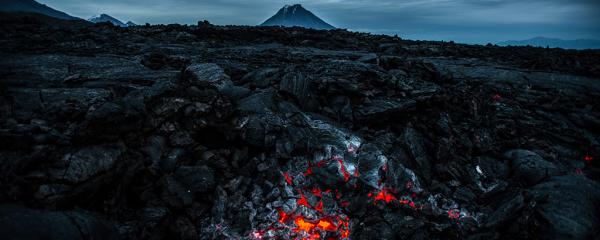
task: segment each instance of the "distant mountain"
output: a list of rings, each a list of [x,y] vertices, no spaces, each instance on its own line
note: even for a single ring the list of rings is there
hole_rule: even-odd
[[[112,25],[123,27],[127,27],[128,25],[113,17],[109,15],[105,14],[101,14],[98,16],[94,16],[91,18],[87,20],[94,23],[98,23],[107,22],[114,24]]]
[[[517,41],[515,40],[500,42],[496,45],[505,46],[525,46],[548,47],[555,48],[555,47],[567,49],[600,49],[600,40],[592,39],[588,39],[566,40],[553,38],[538,37],[530,39]]]
[[[294,5],[286,5],[281,9],[273,16],[259,26],[282,26],[289,27],[296,26],[308,28],[319,29],[325,29],[327,30],[336,28],[322,20],[311,12],[302,7],[299,3]]]
[[[60,19],[73,20],[78,20],[79,18],[74,17],[62,12],[49,7],[47,5],[39,3],[33,0],[0,0],[0,11],[9,12],[13,12],[36,13],[41,14],[52,17]]]
[[[133,21],[129,21],[125,23],[128,27],[136,26],[138,25],[132,22]]]

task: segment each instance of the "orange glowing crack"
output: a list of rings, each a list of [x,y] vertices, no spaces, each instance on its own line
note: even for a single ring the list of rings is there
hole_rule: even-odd
[[[312,207],[308,202],[304,194],[300,193],[301,197],[301,198],[297,200],[297,205],[306,206],[304,207],[312,208]]]
[[[308,221],[304,220],[304,218],[300,216],[299,216],[295,219],[295,223],[297,227],[296,230],[297,231],[302,231],[309,232],[313,230],[316,224],[312,223]]]
[[[387,203],[391,202],[392,201],[396,201],[397,199],[396,197],[391,194],[389,189],[388,189],[385,188],[380,191],[374,197],[375,201],[380,201],[378,200],[384,201]]]
[[[326,231],[337,231],[338,229],[338,227],[334,225],[334,223],[327,219],[320,219],[317,225],[318,229],[319,228]]]
[[[315,229],[327,231],[332,232],[338,231],[339,227],[340,226],[336,226],[334,222],[329,219],[326,218],[318,220],[317,223],[306,220],[301,216],[297,216],[294,222],[297,226],[296,231],[303,231],[309,233],[315,230]],[[344,221],[340,219],[338,222],[339,225],[347,226],[347,222]]]

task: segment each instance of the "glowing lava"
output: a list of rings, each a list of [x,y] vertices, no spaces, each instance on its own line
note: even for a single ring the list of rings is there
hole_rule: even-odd
[[[340,238],[347,238],[349,235],[348,223],[347,219],[340,218],[335,221],[331,219],[327,218],[323,218],[316,221],[312,221],[308,220],[301,216],[295,217],[294,223],[296,226],[296,228],[292,230],[300,235],[307,236],[309,237],[304,239],[321,239],[322,233],[327,232],[338,232]]]
[[[282,182],[286,185],[292,187],[297,194],[296,203],[297,208],[284,210],[281,208],[277,209],[277,218],[270,225],[261,230],[255,230],[250,233],[250,237],[256,239],[322,239],[348,239],[350,235],[350,228],[349,219],[345,214],[341,212],[341,208],[330,208],[329,201],[327,206],[325,206],[324,197],[328,199],[334,198],[338,206],[345,207],[349,206],[350,202],[346,200],[342,200],[342,191],[339,189],[328,189],[322,190],[315,186],[311,186],[305,182],[314,173],[315,169],[327,166],[337,166],[339,172],[343,180],[347,183],[353,177],[359,177],[360,175],[357,169],[353,165],[346,166],[343,159],[337,155],[314,163],[309,163],[307,168],[302,172],[296,174],[301,174],[307,178],[302,178],[292,174],[295,171],[286,172],[282,172]],[[395,199],[394,196],[383,193],[379,193],[379,195],[383,194],[382,200],[388,202]],[[349,151],[355,153],[358,148],[352,145]],[[358,184],[354,184],[355,189],[359,187]]]
[[[369,196],[374,198],[375,201],[386,201],[384,202],[389,203],[392,201],[397,201],[397,197],[393,196],[390,190],[386,188],[384,188],[375,195],[374,195],[371,193],[369,193]]]
[[[282,210],[278,210],[279,216],[280,216],[278,220],[278,222],[283,224],[286,223],[290,216],[285,212]]]
[[[292,178],[290,177],[288,172],[284,172],[283,175],[285,180],[288,185],[292,185]]]
[[[295,219],[294,223],[295,223],[297,227],[295,230],[295,231],[299,231],[312,232],[312,231],[315,227],[316,224],[310,222],[305,220],[303,217],[299,216]]]
[[[304,206],[308,208],[312,208],[312,207],[308,202],[305,196],[301,191],[300,193],[300,199],[297,200],[297,205],[300,206]]]
[[[368,194],[368,197],[370,197],[374,199],[373,205],[377,205],[377,201],[383,201],[387,203],[396,202],[397,202],[402,205],[406,205],[416,210],[422,208],[422,206],[418,206],[407,196],[405,196],[400,199],[396,198],[393,194],[391,189],[387,188],[384,188],[375,194],[372,192]],[[416,198],[416,194],[413,194],[412,199]]]

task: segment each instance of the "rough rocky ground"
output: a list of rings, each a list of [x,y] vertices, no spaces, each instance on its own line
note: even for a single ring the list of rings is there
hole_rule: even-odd
[[[343,30],[319,31],[294,28],[215,26],[202,22],[195,26],[166,25],[122,28],[105,25],[44,24],[32,17],[2,15],[0,29],[0,181],[0,235],[9,239],[436,239],[589,239],[600,234],[600,191],[598,166],[600,123],[600,51],[570,51],[555,49],[463,45],[445,42],[427,42],[349,32]]]

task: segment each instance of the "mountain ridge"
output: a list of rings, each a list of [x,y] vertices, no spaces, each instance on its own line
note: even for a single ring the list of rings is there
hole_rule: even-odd
[[[75,17],[68,14],[64,12],[54,9],[50,7],[45,4],[40,3],[34,0],[0,0],[0,11],[11,12],[15,12],[36,13],[45,15],[56,18],[68,20],[79,20],[80,18]]]
[[[498,41],[497,45],[502,46],[527,46],[544,47],[548,47],[555,48],[555,47],[567,49],[600,49],[600,39],[583,39],[567,40],[563,39],[538,36],[533,38],[522,40],[511,40],[499,42]]]

